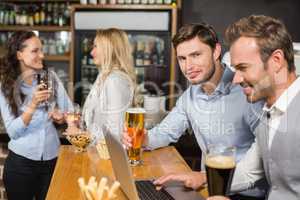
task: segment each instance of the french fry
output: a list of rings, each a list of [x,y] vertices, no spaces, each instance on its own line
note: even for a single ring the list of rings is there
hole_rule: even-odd
[[[96,178],[93,176],[91,176],[88,183],[88,186],[91,186],[96,192],[97,190],[97,185],[98,185],[96,181]]]
[[[103,177],[100,181],[97,189],[97,193],[100,199],[103,199],[103,196],[105,192],[105,188],[107,184],[108,181],[107,178]]]
[[[84,200],[88,200],[86,194],[85,189],[86,191],[85,186],[86,188],[84,180],[81,176],[78,180],[79,185],[80,189],[82,195]]]
[[[93,199],[94,200],[101,200],[97,194],[97,192],[94,188],[94,187],[87,185],[89,186],[86,186],[87,189],[91,195]]]
[[[85,186],[85,190],[83,191],[85,191],[85,195],[87,199],[88,200],[93,200],[93,198],[87,187],[88,186]]]
[[[116,194],[117,189],[120,187],[120,183],[117,181],[115,181],[111,187],[108,193],[108,199],[112,199],[116,197],[115,192]]]
[[[84,180],[81,176],[78,180],[78,183],[84,200],[109,200],[117,198],[115,193],[119,187],[120,185],[121,184],[117,181],[114,182],[110,188],[107,184],[108,182],[107,178],[103,177],[99,182],[99,184],[97,183],[96,178],[92,176],[93,177],[90,177],[88,182],[86,185]]]

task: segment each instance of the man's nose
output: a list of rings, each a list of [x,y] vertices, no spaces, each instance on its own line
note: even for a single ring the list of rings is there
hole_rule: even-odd
[[[243,82],[243,77],[240,73],[239,71],[236,71],[232,82],[235,84],[239,84]]]

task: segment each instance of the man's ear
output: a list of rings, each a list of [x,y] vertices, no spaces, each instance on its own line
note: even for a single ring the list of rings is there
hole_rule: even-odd
[[[214,60],[221,59],[220,57],[221,55],[221,44],[219,43],[217,43],[213,53],[214,59]]]
[[[280,49],[276,49],[271,55],[269,59],[270,64],[276,73],[280,71],[285,65],[284,66],[285,59],[284,52]]]

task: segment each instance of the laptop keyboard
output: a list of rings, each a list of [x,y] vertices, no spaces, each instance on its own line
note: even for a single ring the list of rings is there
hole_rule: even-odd
[[[135,181],[136,186],[138,191],[139,198],[142,200],[174,200],[174,198],[163,188],[159,190],[156,190],[155,185],[150,181],[144,180],[142,181]]]

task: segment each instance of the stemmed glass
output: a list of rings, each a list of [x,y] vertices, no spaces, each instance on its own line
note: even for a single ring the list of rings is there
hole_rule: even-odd
[[[66,114],[66,121],[68,124],[68,133],[66,133],[66,137],[69,142],[74,146],[75,146],[75,152],[85,152],[90,143],[94,140],[94,136],[88,131],[85,122],[81,118],[81,110],[79,104],[73,102],[73,106],[69,108]]]
[[[55,96],[55,89],[54,78],[51,73],[50,73],[46,70],[42,70],[38,72],[37,72],[36,76],[37,82],[38,85],[43,84],[44,84],[44,88],[42,89],[50,91],[50,96],[46,102],[44,102],[45,107],[47,111],[53,111],[56,105]]]
[[[75,103],[72,103],[74,104],[70,107],[68,109],[66,113],[66,121],[69,127],[70,126],[75,126],[79,127],[81,119],[81,109],[79,104]]]

